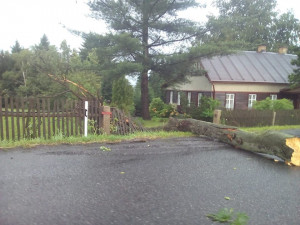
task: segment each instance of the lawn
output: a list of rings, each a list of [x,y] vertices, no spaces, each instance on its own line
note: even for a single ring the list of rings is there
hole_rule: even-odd
[[[284,126],[272,126],[256,127],[241,127],[240,129],[245,131],[258,133],[263,132],[269,130],[274,130],[278,131],[282,130],[299,129],[300,129],[300,125],[286,125]]]
[[[95,143],[111,143],[124,141],[147,140],[162,138],[184,137],[193,136],[193,134],[189,132],[174,132],[157,131],[153,132],[139,132],[132,134],[123,136],[119,135],[89,135],[88,137],[76,136],[66,137],[60,133],[50,139],[37,138],[29,140],[22,139],[19,141],[1,141],[0,145],[0,149],[6,148],[25,147],[30,147],[38,145],[47,145],[70,144]],[[245,131],[259,133],[268,130],[275,130],[300,129],[300,125],[296,125],[290,126],[280,126],[258,127],[241,127],[240,129]],[[151,128],[152,127],[160,127],[166,125],[168,118],[154,118],[151,120],[143,120],[140,118],[136,118],[136,121],[140,123],[145,127]]]
[[[153,118],[150,120],[143,120],[142,118],[138,117],[134,119],[145,127],[148,128],[158,127],[166,125],[167,121],[168,123],[168,118]]]
[[[116,143],[124,141],[144,141],[158,139],[162,139],[178,137],[186,137],[195,136],[189,132],[175,132],[157,131],[155,132],[138,132],[133,134],[127,135],[88,135],[87,137],[77,136],[65,137],[62,135],[57,135],[49,139],[38,138],[34,139],[26,140],[28,139],[23,139],[19,141],[1,141],[0,145],[0,149],[3,149],[21,147],[27,148],[42,145],[48,145],[71,144],[77,144],[100,143]]]

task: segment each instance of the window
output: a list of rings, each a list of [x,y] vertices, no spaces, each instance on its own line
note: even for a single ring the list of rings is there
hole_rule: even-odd
[[[191,102],[191,92],[188,92],[188,106],[190,106]]]
[[[228,109],[232,109],[230,110],[234,109],[234,101],[235,95],[233,94],[226,94],[226,103],[225,108]]]
[[[170,91],[170,99],[169,103],[172,104],[173,104],[173,91]]]
[[[248,108],[251,109],[253,105],[253,102],[257,100],[256,99],[257,95],[255,94],[249,94],[248,103]]]
[[[198,106],[202,105],[201,104],[201,99],[203,94],[202,93],[198,93]]]
[[[177,105],[180,105],[180,92],[178,92],[177,101]]]
[[[275,94],[271,94],[270,96],[271,100],[277,100],[277,95]]]

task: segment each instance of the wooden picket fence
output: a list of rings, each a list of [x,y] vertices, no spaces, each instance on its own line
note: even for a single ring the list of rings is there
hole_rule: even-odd
[[[69,136],[74,136],[83,135],[83,122],[85,114],[84,101],[64,100],[58,100],[47,98],[27,98],[1,97],[0,95],[0,136],[1,140],[16,140],[25,139],[42,138],[49,139],[54,136],[61,135],[68,137]],[[100,102],[96,100],[89,101],[89,121],[91,121],[90,127],[93,133],[101,133],[102,115],[102,107]]]

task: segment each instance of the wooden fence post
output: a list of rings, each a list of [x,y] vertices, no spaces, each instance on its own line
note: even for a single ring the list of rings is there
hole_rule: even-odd
[[[273,127],[275,125],[276,117],[276,113],[277,112],[273,111],[272,125]]]
[[[220,124],[221,117],[222,111],[223,110],[214,110],[213,123],[218,124]]]
[[[111,110],[109,106],[103,106],[103,110],[102,115],[103,113],[103,118],[102,122],[103,120],[102,126],[104,133],[109,135],[110,133],[110,124]]]

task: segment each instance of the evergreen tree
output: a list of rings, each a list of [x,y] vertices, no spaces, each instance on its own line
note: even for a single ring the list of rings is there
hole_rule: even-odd
[[[188,0],[184,1],[176,0],[143,0],[139,1],[129,0],[122,0],[118,1],[112,0],[96,0],[88,2],[94,17],[104,19],[114,31],[114,33],[102,38],[102,43],[107,45],[102,50],[102,56],[106,56],[119,66],[110,67],[108,68],[123,74],[139,74],[141,82],[141,93],[142,115],[144,119],[150,119],[149,108],[149,100],[148,75],[151,70],[165,73],[162,69],[166,63],[175,63],[170,59],[172,53],[167,60],[164,50],[162,52],[163,47],[171,46],[175,43],[177,44],[189,40],[199,34],[201,30],[193,22],[177,17],[177,12],[184,10],[190,7],[195,7],[199,5],[195,0]],[[175,50],[172,54],[176,56],[180,52]],[[187,56],[185,59],[180,58],[187,62]],[[128,73],[124,73],[127,69]],[[175,48],[180,50],[180,47]]]
[[[292,61],[292,65],[298,66],[296,67],[298,68],[294,69],[294,71],[289,77],[289,82],[290,82],[292,87],[294,88],[295,87],[299,87],[300,85],[300,47],[298,47],[297,49],[296,47],[297,55],[297,59],[296,59]]]
[[[112,91],[112,105],[117,107],[122,110],[126,113],[130,112],[133,108],[134,105],[133,100],[133,88],[125,77],[126,76],[122,76],[122,77],[118,79],[113,82]]]
[[[44,34],[40,40],[40,42],[38,46],[35,47],[40,50],[44,50],[48,51],[50,46],[50,43],[47,36]]]
[[[16,41],[14,46],[11,48],[11,52],[13,53],[17,53],[21,52],[22,49],[18,41]]]
[[[14,60],[12,58],[10,53],[8,52],[1,51],[0,54],[0,81],[2,77],[2,74],[7,71],[12,69],[14,66]]]

